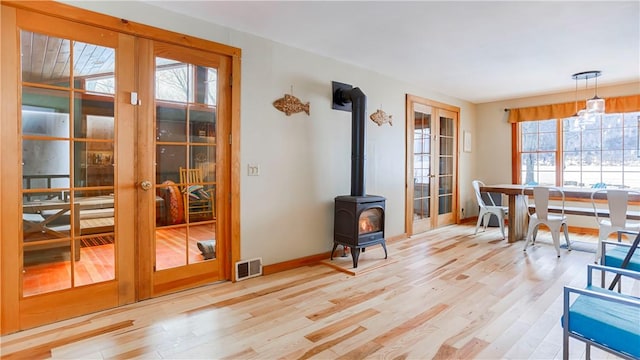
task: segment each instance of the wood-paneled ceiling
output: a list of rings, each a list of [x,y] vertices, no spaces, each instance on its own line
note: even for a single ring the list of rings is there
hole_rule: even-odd
[[[115,64],[115,53],[113,49],[80,42],[67,40],[26,31],[22,31],[21,36],[22,54],[22,80],[28,82],[52,84],[69,83],[70,73],[73,66],[73,75],[76,79],[80,78],[105,76],[113,73]]]

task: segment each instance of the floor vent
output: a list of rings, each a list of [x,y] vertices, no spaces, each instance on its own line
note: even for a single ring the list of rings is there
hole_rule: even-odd
[[[236,281],[238,281],[258,276],[262,275],[262,258],[255,258],[253,259],[245,260],[236,262]]]

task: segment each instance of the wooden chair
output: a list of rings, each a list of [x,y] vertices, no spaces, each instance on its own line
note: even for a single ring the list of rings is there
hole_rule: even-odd
[[[180,167],[180,182],[183,187],[184,208],[185,214],[185,219],[194,220],[210,220],[215,218],[215,193],[214,189],[204,189],[204,180],[202,168],[189,169]]]

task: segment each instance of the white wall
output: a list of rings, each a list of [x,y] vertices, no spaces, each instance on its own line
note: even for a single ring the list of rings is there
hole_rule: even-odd
[[[394,117],[393,127],[386,124],[381,127],[367,120],[366,187],[367,193],[386,197],[386,235],[389,237],[404,234],[405,129],[405,94],[412,94],[461,108],[460,130],[473,130],[475,105],[437,93],[434,89],[419,88],[370,71],[257,37],[175,14],[139,2],[122,2],[93,1],[66,3],[117,17],[214,41],[242,49],[241,147],[241,250],[243,258],[262,256],[266,265],[330,251],[332,246],[333,230],[333,202],[335,196],[350,194],[351,113],[331,109],[331,81],[338,81],[359,87],[367,96],[367,115],[380,107]],[[290,92],[292,87],[295,96],[310,104],[310,117],[303,113],[288,116],[272,107],[272,102]],[[468,165],[477,151],[460,154],[460,184],[470,184],[473,171]],[[472,194],[470,186],[461,186],[459,195],[464,206]],[[247,176],[247,164],[260,165],[260,176]]]

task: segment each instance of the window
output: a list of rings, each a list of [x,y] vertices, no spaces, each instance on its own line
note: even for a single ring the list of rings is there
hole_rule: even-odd
[[[577,117],[519,122],[518,127],[519,144],[518,155],[519,183],[583,187],[640,188],[640,148],[639,144],[640,112],[629,112],[598,115],[592,117],[586,121],[579,122]]]
[[[537,184],[554,185],[556,181],[556,171],[557,143],[558,136],[557,129],[558,120],[551,120],[533,121],[521,123],[521,150],[520,155],[522,183],[532,185]]]

